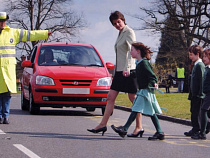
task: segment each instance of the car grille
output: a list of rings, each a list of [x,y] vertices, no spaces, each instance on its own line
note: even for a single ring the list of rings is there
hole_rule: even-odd
[[[60,80],[61,84],[61,85],[66,86],[90,86],[90,85],[92,81],[93,80]]]
[[[48,100],[49,99],[48,101],[65,101],[78,102],[101,102],[102,101],[102,97],[60,97],[52,96],[48,96]]]

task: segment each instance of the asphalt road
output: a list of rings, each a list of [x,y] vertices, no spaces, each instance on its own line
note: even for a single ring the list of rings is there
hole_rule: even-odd
[[[26,111],[20,111],[20,95],[14,95],[12,98],[10,119],[11,123],[8,125],[0,125],[0,158],[50,158],[128,158],[126,157],[134,158],[138,157],[145,158],[184,158],[182,157],[188,158],[209,157],[210,151],[210,133],[207,137],[207,140],[193,140],[189,137],[185,137],[183,133],[191,128],[185,125],[174,123],[168,121],[160,120],[161,126],[166,135],[166,139],[162,141],[148,141],[147,139],[155,133],[155,129],[149,117],[143,116],[143,125],[145,132],[142,138],[131,138],[125,137],[124,139],[118,136],[110,127],[111,124],[119,125],[123,125],[126,121],[130,113],[125,111],[115,109],[115,110],[108,123],[108,130],[105,135],[89,133],[86,129],[95,127],[101,121],[101,111],[99,108],[94,112],[88,112],[84,109],[79,108],[73,109],[74,108],[55,109],[47,108],[41,109],[40,115],[31,115]],[[129,133],[134,129],[135,123],[129,128]]]

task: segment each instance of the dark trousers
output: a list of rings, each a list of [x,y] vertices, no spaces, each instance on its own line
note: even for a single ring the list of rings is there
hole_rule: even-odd
[[[0,93],[0,118],[8,118],[9,117],[10,109],[10,105],[11,97],[10,92],[5,92],[7,93]]]
[[[207,129],[208,131],[209,129],[208,125],[209,111],[208,110],[202,109],[201,110],[201,129],[200,134],[201,132],[204,136]]]
[[[200,114],[202,102],[203,99],[196,97],[192,97],[191,102],[191,109],[190,107],[191,117],[192,131],[195,132],[201,131],[200,130],[201,125],[200,124],[201,120],[201,116]]]

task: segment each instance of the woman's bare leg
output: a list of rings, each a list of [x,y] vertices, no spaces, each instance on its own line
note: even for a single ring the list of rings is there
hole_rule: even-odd
[[[104,115],[100,123],[95,129],[95,130],[103,127],[106,126],[110,116],[114,109],[115,100],[117,96],[119,93],[119,92],[114,90],[110,90],[107,96],[107,104],[105,110]]]
[[[136,126],[133,132],[133,134],[137,134],[142,128],[142,114],[140,113],[138,113],[136,117]],[[135,94],[128,93],[129,100],[133,103],[134,100],[136,96]]]

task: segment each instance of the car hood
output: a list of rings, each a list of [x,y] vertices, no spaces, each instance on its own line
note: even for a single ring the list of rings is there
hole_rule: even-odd
[[[54,79],[73,79],[77,78],[82,79],[87,79],[100,78],[109,76],[108,72],[107,72],[105,67],[92,67],[74,66],[43,66],[39,67],[37,72],[40,72],[37,74],[50,77]]]

